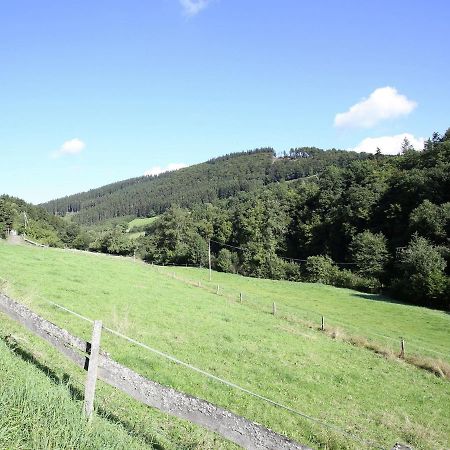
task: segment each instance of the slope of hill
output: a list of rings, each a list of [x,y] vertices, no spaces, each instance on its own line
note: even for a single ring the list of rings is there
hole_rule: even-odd
[[[64,215],[68,213],[74,213],[73,220],[79,223],[90,225],[113,217],[128,216],[143,217],[161,214],[174,204],[184,207],[190,207],[196,204],[212,202],[217,199],[231,197],[242,191],[247,192],[270,182],[293,179],[317,173],[327,166],[335,164],[341,166],[357,158],[364,158],[368,156],[351,152],[333,150],[325,151],[314,148],[308,148],[303,151],[293,150],[290,156],[276,159],[273,149],[264,148],[247,152],[232,154],[217,158],[173,172],[164,173],[158,176],[144,176],[115,183],[85,192],[50,201],[41,205],[52,214]]]
[[[409,341],[439,352],[448,347],[449,316],[441,312],[382,301],[372,302],[355,292],[320,285],[252,279],[229,274],[213,274],[213,282],[220,283],[220,290],[232,294],[245,293],[241,304],[238,295],[223,296],[198,286],[197,281],[208,287],[205,271],[186,273],[191,269],[175,269],[177,276],[191,277],[192,285],[173,277],[171,268],[159,273],[157,267],[136,263],[129,259],[51,249],[41,249],[0,243],[0,273],[9,295],[29,305],[40,314],[82,338],[90,338],[90,324],[57,309],[45,301],[50,299],[92,319],[102,319],[104,324],[151,346],[258,393],[386,448],[391,448],[395,442],[403,442],[422,449],[450,448],[449,381],[398,359],[395,355],[385,357],[370,350],[332,337],[305,323],[303,308],[326,312],[331,320],[357,324],[357,311],[364,310],[361,327],[394,337],[404,333]],[[361,442],[269,405],[160,358],[105,333],[101,345],[115,359],[154,380],[215,403],[315,448],[340,449],[362,449]],[[121,396],[99,383],[98,401],[104,411],[114,413],[115,419],[130,426],[137,435],[148,429],[158,429],[181,449],[221,449],[236,448],[195,427],[166,417]],[[63,363],[62,370],[73,380],[82,383],[79,374]],[[41,359],[48,351],[43,344],[33,342]],[[9,323],[1,320],[2,335],[11,333]],[[275,316],[270,313],[272,299],[276,299],[278,312]],[[15,329],[14,334],[20,337],[25,334]]]
[[[8,346],[4,341],[0,341],[0,449],[35,449],[54,448],[70,450],[75,448],[80,450],[97,449],[123,450],[121,449],[139,450],[145,446],[145,440],[133,437],[120,425],[97,415],[92,424],[88,424],[82,412],[82,398],[75,399],[73,390],[60,379],[48,377],[44,366],[38,367],[33,356],[17,346],[13,338],[7,338]]]
[[[212,265],[219,270],[264,278],[319,282],[371,292],[388,292],[397,299],[412,303],[450,310],[450,131],[443,136],[435,135],[422,153],[406,146],[404,153],[387,159],[377,155],[370,159],[352,161],[345,167],[329,166],[316,177],[266,185],[249,193],[243,193],[228,199],[219,200],[210,205],[200,205],[187,209],[172,207],[146,230],[146,236],[140,239],[140,253],[146,261],[160,264],[197,265],[208,265],[208,240],[211,240]]]
[[[60,217],[50,214],[43,208],[28,203],[20,199],[6,195],[0,195],[0,238],[6,237],[7,231],[13,229],[40,243],[52,246],[74,246],[79,236],[82,232],[81,228],[77,225],[64,220]]]

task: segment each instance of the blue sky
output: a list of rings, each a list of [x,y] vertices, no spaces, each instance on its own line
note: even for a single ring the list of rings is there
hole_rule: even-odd
[[[0,147],[1,163],[0,193],[8,193],[36,203],[130,177],[199,162],[226,153],[270,145],[280,152],[296,146],[374,150],[378,145],[385,152],[395,152],[405,133],[417,146],[434,131],[444,132],[450,125],[450,62],[448,58],[450,9],[448,1],[343,1],[257,0],[100,0],[94,1],[0,0]]]

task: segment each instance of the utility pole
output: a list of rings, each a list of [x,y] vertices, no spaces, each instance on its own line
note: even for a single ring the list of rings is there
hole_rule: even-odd
[[[28,224],[28,220],[26,212],[24,210],[23,214],[24,220],[24,234],[26,237],[26,232]]]
[[[208,244],[208,250],[209,268],[209,281],[211,281],[212,277],[211,260],[211,242],[209,239]]]

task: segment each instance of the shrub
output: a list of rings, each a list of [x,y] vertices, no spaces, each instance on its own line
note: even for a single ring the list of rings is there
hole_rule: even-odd
[[[381,288],[381,284],[376,278],[370,277],[364,277],[358,274],[346,269],[342,269],[337,271],[335,278],[332,284],[336,286],[370,293],[379,292]]]
[[[393,288],[400,297],[408,301],[411,301],[417,304],[433,306],[442,306],[444,297],[448,284],[448,279],[445,274],[446,263],[436,247],[430,244],[425,238],[421,237],[415,234],[406,249],[401,254],[397,265],[398,267],[399,276],[393,283]]]
[[[332,284],[336,277],[339,270],[334,264],[332,260],[329,256],[323,255],[317,256],[311,256],[307,258],[306,266],[305,268],[307,281],[313,282],[317,282],[327,284]]]
[[[215,261],[215,265],[217,269],[222,272],[231,273],[237,273],[238,258],[236,254],[232,252],[227,249],[221,249],[219,252]]]

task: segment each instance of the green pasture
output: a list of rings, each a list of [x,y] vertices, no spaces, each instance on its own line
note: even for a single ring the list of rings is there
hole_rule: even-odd
[[[219,295],[238,301],[242,292],[243,302],[250,307],[268,312],[272,311],[273,302],[276,303],[277,313],[286,317],[287,321],[304,320],[320,325],[323,315],[326,325],[339,328],[351,334],[362,336],[377,342],[399,353],[401,337],[406,341],[407,352],[439,359],[450,363],[450,315],[445,312],[409,305],[401,304],[390,298],[381,295],[364,293],[315,283],[297,283],[282,281],[250,278],[213,271],[210,282],[208,269],[164,266],[159,269],[166,274],[188,282],[199,283],[203,289],[216,293],[219,285]]]
[[[327,286],[253,279],[213,272],[211,283],[205,269],[154,267],[130,259],[63,250],[10,245],[0,242],[0,283],[8,295],[27,304],[43,316],[85,339],[90,339],[91,325],[52,306],[48,299],[93,319],[102,319],[104,324],[137,340],[280,403],[388,449],[396,442],[410,443],[414,448],[435,449],[450,448],[450,385],[448,381],[397,359],[387,359],[370,351],[330,337],[305,323],[319,322],[322,314],[331,323],[343,322],[359,331],[365,330],[396,339],[403,334],[407,341],[444,354],[448,351],[450,316],[436,311],[397,304],[389,300]],[[117,360],[151,379],[222,406],[314,448],[339,449],[361,449],[365,446],[359,441],[218,383],[104,332],[101,346]],[[200,428],[156,412],[99,383],[97,401],[100,413],[112,413],[117,423],[137,439],[144,439],[147,433],[156,438],[161,448],[200,449],[231,449],[235,446]],[[12,334],[57,373],[66,373],[78,384],[82,383],[83,374],[48,349],[47,345],[32,337],[11,321],[1,318],[0,335]],[[271,314],[273,300],[277,305],[277,316]],[[239,302],[239,292],[243,292],[243,303]]]
[[[38,366],[32,354],[22,352],[20,357],[15,352],[15,346],[11,346],[11,338],[8,347],[4,341],[0,341],[0,449],[76,449],[80,450],[97,449],[124,450],[122,449],[139,450],[146,446],[153,447],[152,442],[133,436],[121,425],[99,415],[95,416],[92,423],[87,423],[82,413],[82,391],[74,391],[65,380],[50,376],[52,373],[42,366]]]
[[[136,218],[132,220],[128,223],[128,228],[130,232],[135,231],[140,231],[145,227],[151,224],[156,220],[157,220],[158,216],[154,216],[156,217],[142,218]]]

